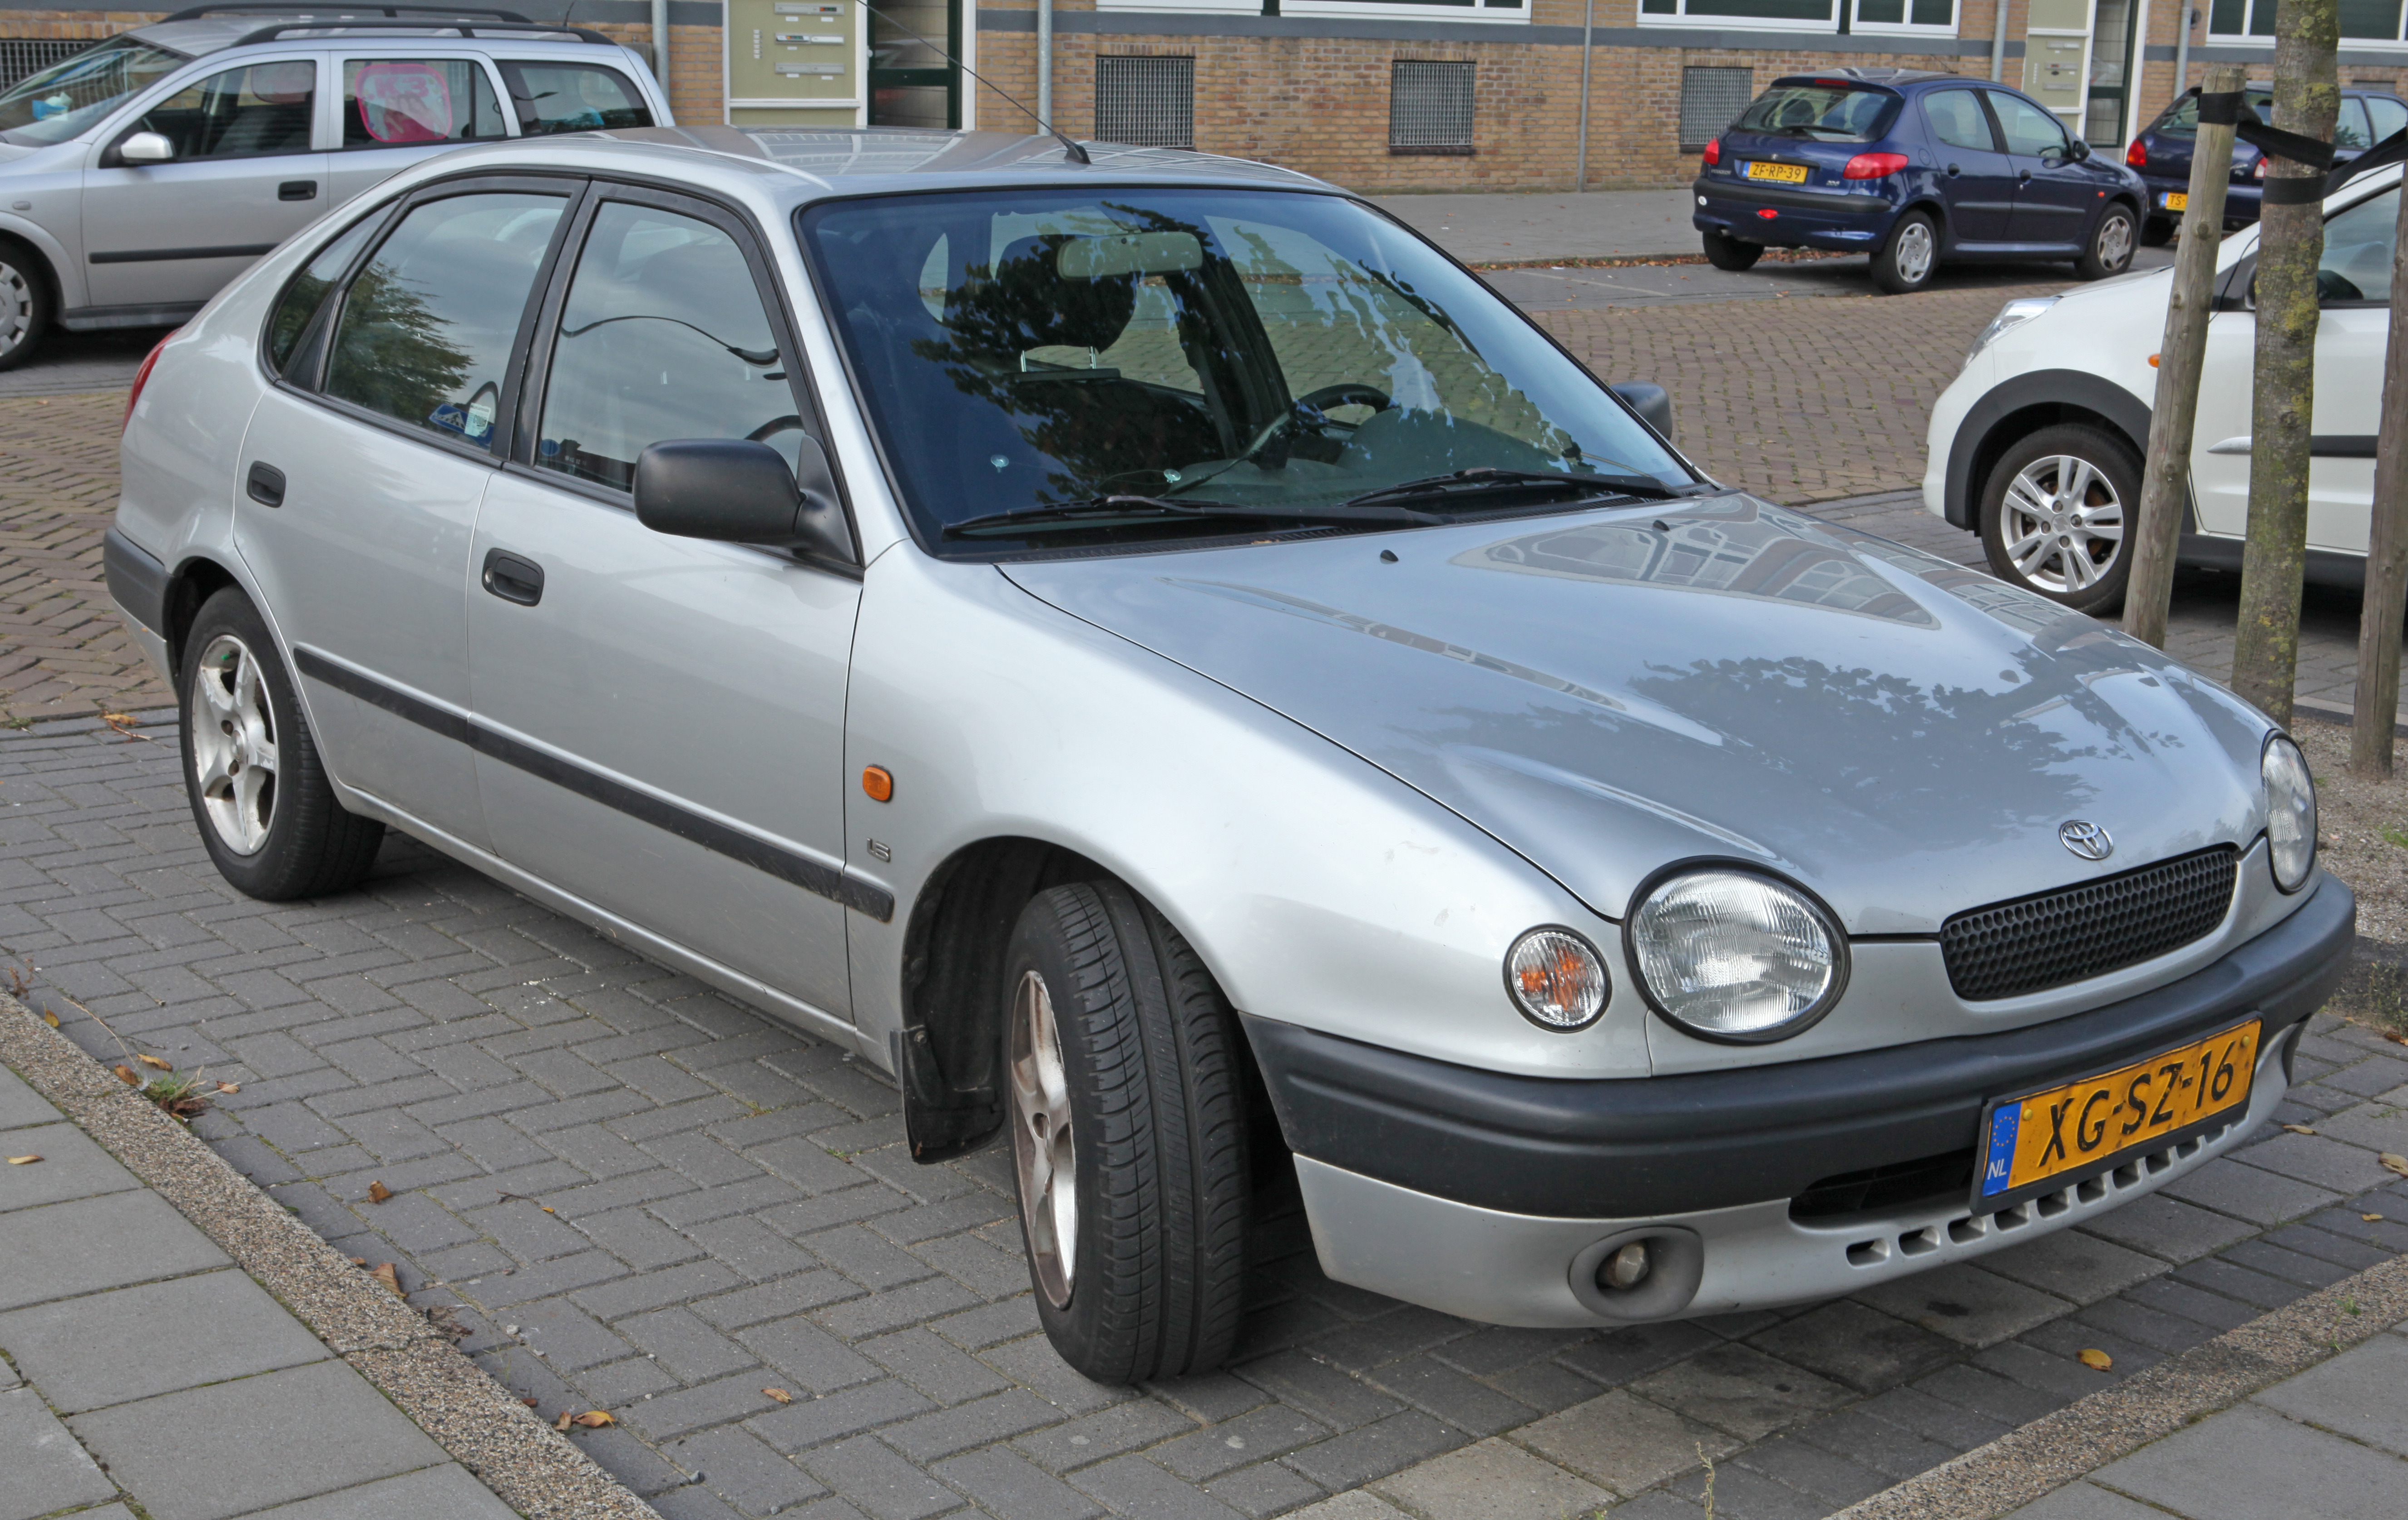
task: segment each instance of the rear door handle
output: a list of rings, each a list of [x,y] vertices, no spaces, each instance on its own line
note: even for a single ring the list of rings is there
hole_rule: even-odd
[[[288,180],[280,183],[278,193],[280,201],[307,201],[316,198],[319,184],[314,180]]]
[[[522,557],[496,549],[489,551],[482,564],[481,583],[490,594],[514,604],[532,607],[539,603],[546,575],[541,566]]]
[[[247,493],[251,499],[270,508],[280,507],[286,492],[286,477],[282,471],[264,462],[253,462],[249,468],[247,480]]]

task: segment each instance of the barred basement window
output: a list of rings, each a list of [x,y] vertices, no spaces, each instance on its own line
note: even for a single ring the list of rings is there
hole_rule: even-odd
[[[8,86],[28,76],[60,62],[92,45],[91,39],[0,38],[0,89]]]
[[[1095,136],[1099,140],[1142,146],[1192,149],[1194,145],[1194,58],[1190,56],[1143,56],[1100,55],[1096,58]]]
[[[1682,151],[1699,151],[1732,123],[1753,100],[1752,69],[1745,67],[1684,66],[1679,109],[1679,146]]]
[[[1473,151],[1474,64],[1469,61],[1397,60],[1392,65],[1390,152],[1400,154],[1470,155]]]

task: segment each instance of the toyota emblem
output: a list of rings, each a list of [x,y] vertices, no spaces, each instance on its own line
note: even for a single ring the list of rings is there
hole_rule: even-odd
[[[2083,859],[2095,862],[2106,859],[2114,852],[2114,843],[2106,829],[2086,821],[2073,820],[2061,824],[2057,836],[2067,850]]]

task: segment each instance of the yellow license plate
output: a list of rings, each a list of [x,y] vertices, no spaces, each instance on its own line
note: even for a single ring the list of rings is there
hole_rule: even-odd
[[[2187,193],[2163,193],[2161,199],[2162,208],[2171,211],[2186,211]]]
[[[1990,1105],[1985,1116],[1978,1153],[1985,1158],[1973,1206],[1984,1212],[2063,1185],[2068,1174],[2096,1175],[2135,1152],[2151,1149],[2248,1101],[2262,1026],[2255,1018],[2225,1031],[2111,1071]]]
[[[1746,169],[1746,179],[1791,183],[1804,183],[1809,177],[1806,166],[1759,162],[1750,162]]]

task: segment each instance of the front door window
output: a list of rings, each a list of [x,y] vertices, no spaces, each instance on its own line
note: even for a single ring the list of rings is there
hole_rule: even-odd
[[[176,162],[307,151],[310,147],[317,65],[309,60],[283,60],[227,70],[195,81],[147,110],[134,130],[161,134],[174,146]]]

